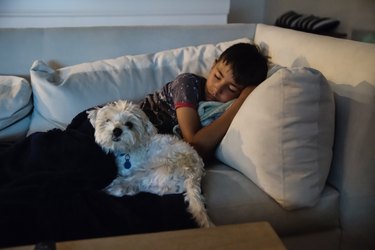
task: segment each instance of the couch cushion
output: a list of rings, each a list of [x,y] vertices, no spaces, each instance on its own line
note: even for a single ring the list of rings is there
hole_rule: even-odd
[[[251,42],[246,38],[221,43],[187,47],[163,51],[157,53],[137,55],[129,55],[116,58],[85,63],[54,70],[42,61],[35,61],[30,70],[32,88],[34,95],[34,112],[28,134],[38,131],[44,131],[54,128],[64,129],[74,116],[85,109],[111,101],[121,99],[136,101],[141,99],[147,94],[160,88],[166,83],[172,80],[179,74],[185,72],[192,72],[203,76],[207,74],[217,56],[230,45],[240,42]]]
[[[31,96],[31,87],[28,81],[23,78],[14,76],[0,76],[0,136],[0,140],[4,140],[10,137],[15,136],[10,133],[3,132],[6,128],[16,123],[27,116],[30,112],[33,106]],[[15,134],[22,133],[22,131],[14,131],[12,130]]]
[[[292,209],[315,205],[319,199],[327,178],[331,162],[334,130],[334,104],[333,95],[328,83],[322,74],[316,70],[309,68],[282,68],[277,71],[254,90],[243,105],[233,121],[228,131],[218,148],[217,155],[220,160],[242,172],[256,184],[285,208]]]
[[[310,232],[326,230],[339,227],[339,193],[334,189],[329,186],[325,186],[317,204],[311,208],[305,208],[291,212],[283,208],[249,179],[238,171],[219,162],[216,162],[208,167],[202,183],[202,189],[204,193],[207,205],[208,212],[210,217],[216,225],[261,221],[269,221],[280,237],[295,234],[304,234]]]
[[[25,137],[27,134],[31,120],[31,115],[28,115],[13,124],[12,125],[0,130],[0,141],[3,142],[14,142],[19,140]]]

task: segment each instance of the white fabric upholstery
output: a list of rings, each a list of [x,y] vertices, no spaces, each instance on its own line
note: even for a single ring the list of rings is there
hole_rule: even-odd
[[[217,155],[220,160],[243,173],[285,208],[294,209],[305,207],[310,207],[316,204],[325,185],[331,163],[334,132],[334,105],[333,94],[327,81],[321,73],[309,68],[281,68],[256,88],[247,99],[234,119],[228,131],[218,148]]]
[[[280,237],[291,235],[297,235],[303,232],[311,232],[334,228],[339,226],[339,193],[333,187],[325,186],[318,203],[314,207],[297,210],[291,212],[283,208],[261,189],[244,175],[234,169],[229,167],[225,164],[219,162],[215,162],[206,168],[207,172],[202,182],[202,190],[216,190],[216,192],[205,192],[205,198],[209,215],[217,225],[231,224],[236,223],[244,223],[250,221],[269,221]]]
[[[23,139],[27,134],[31,120],[31,113],[20,120],[9,126],[5,128],[0,130],[0,143],[3,142],[15,142],[15,141]]]
[[[20,120],[26,117],[30,112],[33,106],[31,96],[32,91],[29,82],[23,78],[14,76],[0,76],[0,136],[0,140],[7,138],[7,133],[2,133],[7,127],[16,123]]]

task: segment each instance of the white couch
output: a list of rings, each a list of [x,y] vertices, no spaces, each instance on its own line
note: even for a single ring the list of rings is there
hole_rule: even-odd
[[[217,225],[256,221],[269,221],[289,249],[374,249],[375,212],[375,133],[373,128],[375,121],[375,45],[299,32],[261,24],[230,24],[211,26],[149,26],[127,27],[54,28],[42,29],[0,29],[0,75],[23,76],[28,80],[21,84],[25,90],[19,95],[25,99],[16,102],[17,96],[0,103],[2,109],[10,106],[15,108],[7,113],[2,111],[0,137],[2,142],[15,141],[27,135],[32,120],[32,131],[45,130],[50,126],[63,128],[66,124],[35,122],[39,114],[36,105],[42,106],[43,96],[34,94],[30,100],[32,90],[28,83],[52,72],[50,68],[42,63],[35,65],[34,60],[40,60],[55,68],[129,55],[148,54],[178,48],[223,42],[246,37],[252,39],[263,48],[269,56],[272,63],[286,67],[310,67],[318,70],[326,77],[333,92],[336,111],[331,113],[335,118],[334,142],[328,179],[324,174],[320,177],[324,182],[316,203],[310,206],[302,206],[297,209],[287,209],[269,193],[265,191],[264,184],[249,179],[247,174],[222,162],[226,160],[226,153],[218,153],[219,160],[206,167],[207,173],[202,185],[206,198],[209,215]],[[151,86],[145,85],[133,85],[127,94],[136,99],[164,83],[169,75],[156,75],[152,75],[159,82]],[[197,69],[205,72],[209,66],[201,62],[191,62],[183,57],[177,60],[189,62],[179,70],[195,70],[194,65],[202,63]],[[167,72],[174,57],[159,59],[165,63],[157,72]],[[101,96],[106,94],[96,93],[96,104],[102,104]],[[60,106],[59,99],[55,99],[57,109],[66,110],[71,108]],[[51,113],[47,119],[59,119],[60,113]],[[132,66],[138,67],[143,64],[139,61]],[[181,57],[181,51],[175,53]],[[153,56],[146,60],[155,60]],[[67,74],[73,73],[66,69]],[[148,66],[155,67],[155,63]]]

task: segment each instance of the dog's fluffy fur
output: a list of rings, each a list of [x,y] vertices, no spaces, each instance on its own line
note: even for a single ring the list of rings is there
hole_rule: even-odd
[[[178,193],[184,193],[185,199],[188,203],[188,210],[201,227],[209,227],[213,225],[208,216],[206,211],[200,186],[202,177],[204,173],[204,165],[202,160],[195,150],[187,143],[174,136],[157,134],[156,129],[142,110],[136,105],[126,101],[117,101],[95,109],[88,111],[88,117],[95,130],[95,139],[105,152],[109,153],[113,153],[116,157],[119,175],[105,190],[109,194],[116,196],[133,195],[139,192],[148,192],[160,195]]]

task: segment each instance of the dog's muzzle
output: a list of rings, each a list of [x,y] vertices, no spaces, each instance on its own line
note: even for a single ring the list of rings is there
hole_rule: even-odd
[[[118,141],[120,140],[120,137],[123,131],[121,130],[123,129],[118,128],[114,128],[112,132],[112,140],[117,142]]]

